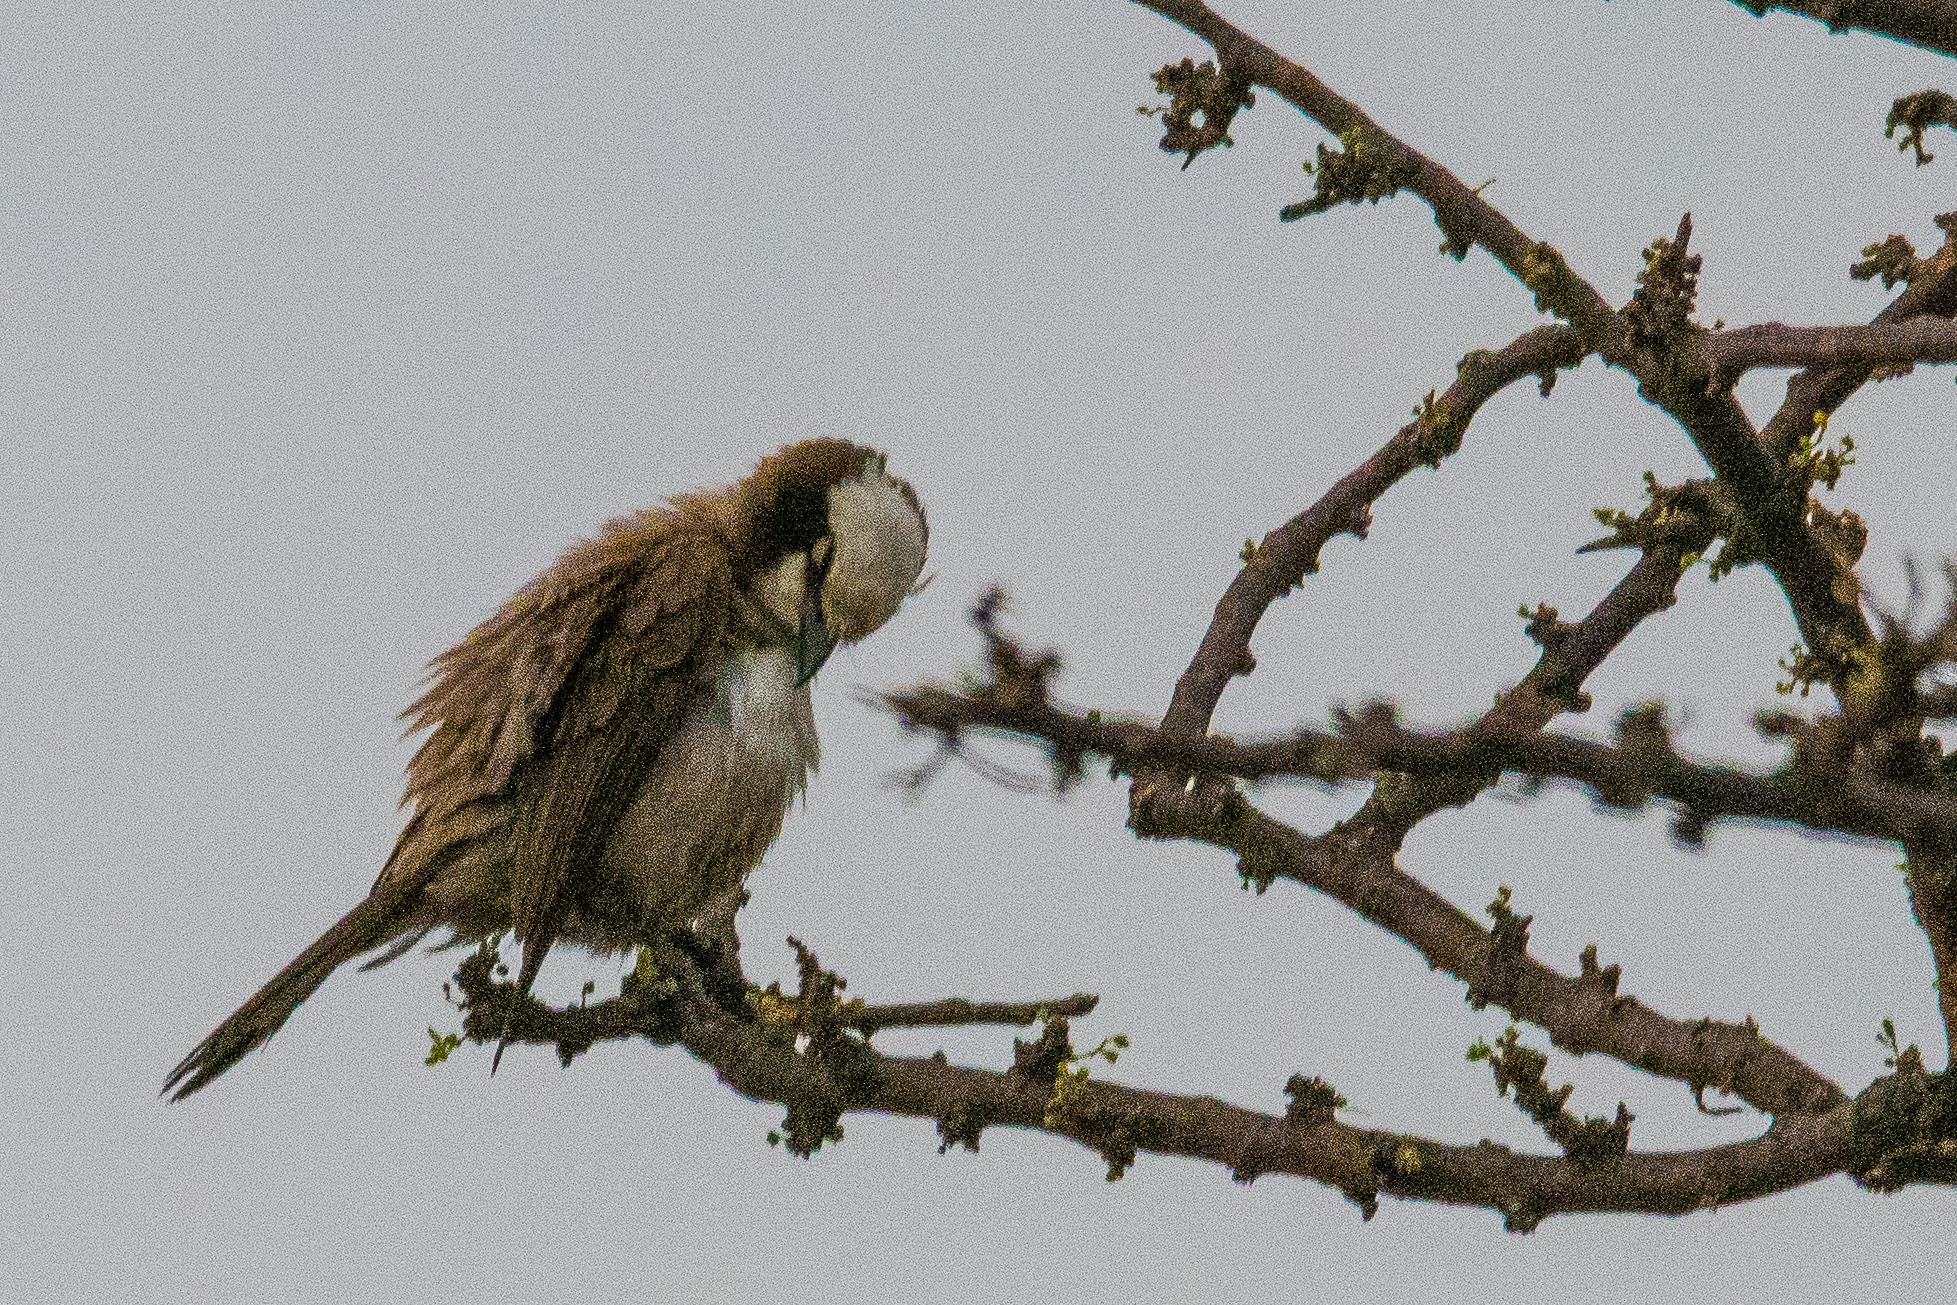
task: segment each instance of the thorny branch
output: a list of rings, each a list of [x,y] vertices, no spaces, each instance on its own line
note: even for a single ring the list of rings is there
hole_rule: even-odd
[[[1867,250],[1855,273],[1908,286],[1871,327],[1707,329],[1692,320],[1699,268],[1688,214],[1673,237],[1652,242],[1633,299],[1618,313],[1547,245],[1530,239],[1449,172],[1403,144],[1313,76],[1193,0],[1138,0],[1211,42],[1217,65],[1182,64],[1157,76],[1171,122],[1193,119],[1193,100],[1177,86],[1228,87],[1224,113],[1250,103],[1252,86],[1272,90],[1339,137],[1340,150],[1319,146],[1316,195],[1283,211],[1285,220],[1408,188],[1429,201],[1453,257],[1480,243],[1564,322],[1469,358],[1446,396],[1427,395],[1411,424],[1301,515],[1243,551],[1245,557],[1159,727],[1057,708],[1048,691],[1058,657],[1029,655],[999,627],[1000,594],[988,594],[972,615],[986,642],[990,676],[959,693],[927,685],[883,698],[906,726],[936,732],[942,758],[960,754],[966,730],[996,730],[1045,743],[1059,786],[1078,781],[1089,753],[1132,778],[1130,824],[1139,836],[1194,838],[1236,852],[1241,875],[1261,891],[1282,876],[1322,891],[1415,946],[1430,964],[1460,977],[1474,1006],[1493,1003],[1547,1030],[1558,1048],[1602,1052],[1703,1093],[1713,1086],[1777,1116],[1769,1134],[1858,1112],[1837,1086],[1745,1024],[1672,1021],[1618,991],[1619,973],[1586,948],[1576,977],[1558,974],[1528,955],[1529,917],[1515,914],[1503,889],[1487,929],[1396,866],[1405,833],[1437,809],[1470,800],[1505,772],[1585,783],[1604,805],[1676,804],[1675,836],[1696,844],[1717,819],[1744,816],[1897,841],[1910,851],[1912,901],[1947,975],[1957,886],[1957,809],[1937,745],[1921,729],[1957,692],[1924,683],[1925,673],[1957,659],[1957,599],[1942,629],[1917,637],[1892,618],[1870,626],[1854,572],[1867,532],[1853,512],[1830,513],[1809,496],[1816,482],[1832,488],[1853,447],[1825,450],[1818,439],[1833,409],[1868,378],[1903,374],[1916,362],[1957,361],[1947,252],[1921,260],[1900,236]],[[1595,353],[1635,376],[1640,393],[1678,420],[1714,472],[1711,480],[1650,489],[1643,514],[1605,514],[1613,533],[1592,547],[1636,547],[1640,560],[1589,616],[1571,626],[1546,606],[1524,614],[1542,655],[1528,677],[1472,726],[1436,735],[1405,731],[1381,703],[1338,718],[1333,729],[1244,744],[1209,734],[1208,724],[1228,682],[1255,669],[1248,643],[1265,609],[1316,570],[1322,544],[1342,531],[1364,538],[1373,502],[1415,466],[1452,454],[1481,403],[1522,375],[1539,374],[1547,396],[1556,371]],[[1790,668],[1791,685],[1832,684],[1841,709],[1815,722],[1779,712],[1758,725],[1793,744],[1783,768],[1762,776],[1682,758],[1656,705],[1625,713],[1613,744],[1541,733],[1558,713],[1589,708],[1582,682],[1641,620],[1672,605],[1682,570],[1723,540],[1714,568],[1763,561],[1782,587],[1807,644]],[[1497,1046],[1476,1049],[1575,1168],[1610,1166],[1619,1192],[1629,1189],[1631,1112],[1621,1103],[1615,1119],[1577,1120],[1543,1076],[1548,1061],[1511,1030]],[[1925,1090],[1914,1047],[1860,1101],[1900,1091],[1917,1121],[1936,1120],[1899,1157],[1863,1167],[1871,1186],[1957,1176],[1957,1141],[1949,1138],[1948,1074]],[[1234,782],[1277,774],[1328,783],[1373,778],[1376,790],[1357,815],[1313,839],[1257,810]],[[1739,374],[1758,366],[1803,366],[1775,423],[1757,433],[1730,393]],[[1512,1187],[1502,1202],[1511,1227],[1532,1227],[1542,1202]],[[1332,1127],[1336,1093],[1316,1081],[1312,1121]],[[1226,137],[1164,141],[1191,160]],[[1694,1186],[1682,1185],[1638,1208],[1677,1208]]]
[[[1547,1030],[1558,1047],[1576,1054],[1596,1051],[1694,1088],[1716,1087],[1774,1115],[1828,1108],[1843,1095],[1838,1087],[1766,1039],[1750,1024],[1667,1019],[1618,991],[1618,967],[1599,967],[1594,948],[1584,953],[1579,976],[1561,975],[1527,954],[1527,919],[1488,929],[1397,866],[1394,855],[1407,828],[1446,801],[1469,798],[1488,781],[1482,769],[1470,767],[1462,780],[1422,786],[1408,778],[1386,781],[1358,814],[1322,836],[1309,837],[1259,811],[1233,787],[1184,783],[1191,772],[1215,774],[1190,764],[1211,743],[1227,752],[1236,745],[1217,739],[1169,757],[1168,778],[1147,802],[1148,836],[1193,838],[1236,853],[1242,876],[1261,890],[1282,877],[1325,893],[1415,947],[1427,962],[1465,982],[1471,1004],[1494,1004]],[[903,721],[936,732],[953,749],[966,728],[1004,729],[1049,742],[1061,781],[1079,773],[1087,751],[1112,755],[1142,734],[1168,752],[1184,745],[1156,731],[1060,711],[1046,699],[1046,680],[1057,659],[1028,656],[998,628],[996,592],[974,610],[975,621],[986,638],[993,679],[959,695],[935,688],[890,695],[885,702]],[[1669,600],[1669,588],[1650,585],[1650,555],[1584,621],[1549,641],[1535,673],[1491,711],[1489,718],[1523,724],[1551,715],[1549,683],[1557,694],[1574,693],[1588,662],[1608,653],[1609,633],[1629,630],[1633,603],[1652,609]],[[1000,680],[1000,672],[1035,665],[1042,673]],[[1041,728],[1005,727],[1008,716]]]
[[[1451,172],[1398,139],[1304,68],[1247,35],[1198,0],[1136,0],[1210,42],[1222,72],[1239,83],[1268,88],[1340,138],[1342,154],[1321,149],[1318,196],[1289,215],[1410,190],[1428,202],[1445,236],[1444,251],[1459,257],[1472,245],[1482,246],[1533,293],[1538,310],[1554,313],[1576,330],[1584,354],[1592,351],[1635,376],[1640,394],[1676,419],[1733,497],[1755,545],[1755,556],[1773,573],[1790,604],[1806,645],[1823,657],[1828,683],[1873,636],[1859,609],[1860,588],[1808,521],[1807,487],[1756,432],[1729,391],[1707,389],[1708,373],[1691,341],[1705,329],[1690,320],[1699,261],[1689,254],[1690,216],[1681,221],[1676,237],[1654,241],[1633,302],[1620,314],[1548,244],[1533,240]],[[1219,604],[1217,623],[1198,658],[1204,671],[1180,685],[1163,724],[1172,733],[1195,735],[1204,731],[1231,668],[1243,664],[1252,620]]]
[[[1246,545],[1245,565],[1220,600],[1199,651],[1179,682],[1163,728],[1174,735],[1201,735],[1230,679],[1255,668],[1248,648],[1250,637],[1268,606],[1318,570],[1320,551],[1329,540],[1345,532],[1363,540],[1371,524],[1370,505],[1418,466],[1438,467],[1441,460],[1459,449],[1469,423],[1487,401],[1522,377],[1535,376],[1542,395],[1551,393],[1558,370],[1577,367],[1585,356],[1584,346],[1569,327],[1554,325],[1534,328],[1495,352],[1473,351],[1459,361],[1456,380],[1437,398],[1431,390],[1408,423],[1362,464],[1339,481],[1314,504],[1259,542]]]
[[[1906,288],[1873,319],[1872,325],[1893,326],[1924,318],[1951,318],[1957,315],[1957,211],[1938,215],[1933,221],[1945,232],[1942,246],[1928,257],[1917,257],[1911,243],[1898,233],[1863,249],[1863,260],[1851,266],[1851,276],[1865,280],[1881,277],[1886,288],[1902,282]],[[1807,434],[1817,413],[1831,415],[1864,384],[1883,373],[1861,365],[1829,365],[1806,368],[1789,379],[1783,403],[1761,432],[1763,442],[1779,456],[1785,458]]]
[[[1529,955],[1529,923],[1502,890],[1483,925],[1397,866],[1397,849],[1420,819],[1473,798],[1506,773],[1584,783],[1607,806],[1673,802],[1677,837],[1696,843],[1719,818],[1747,817],[1898,841],[1908,852],[1911,900],[1944,977],[1957,972],[1957,774],[1920,730],[1924,719],[1957,716],[1957,689],[1924,678],[1957,658],[1957,611],[1929,636],[1866,618],[1855,570],[1867,532],[1853,513],[1829,513],[1809,496],[1847,461],[1813,445],[1828,416],[1863,383],[1957,357],[1957,214],[1943,214],[1944,248],[1924,258],[1900,235],[1868,247],[1853,274],[1906,287],[1870,326],[1705,328],[1692,319],[1701,259],[1689,253],[1691,217],[1649,247],[1636,291],[1622,310],[1447,170],[1399,140],[1305,69],[1244,34],[1198,0],[1137,0],[1211,43],[1215,64],[1186,59],[1155,74],[1166,150],[1194,158],[1221,145],[1256,87],[1271,90],[1339,138],[1317,150],[1314,194],[1280,211],[1285,220],[1409,190],[1429,202],[1449,256],[1484,247],[1559,321],[1460,361],[1456,381],[1319,501],[1246,551],[1160,726],[1061,709],[1048,694],[1057,656],[1029,654],[999,628],[996,594],[973,613],[986,641],[989,677],[961,692],[924,686],[882,699],[907,725],[936,732],[948,757],[974,728],[1041,740],[1061,784],[1077,781],[1090,752],[1133,779],[1129,821],[1139,836],[1199,840],[1230,850],[1259,892],[1283,877],[1328,894],[1465,983],[1467,999],[1539,1026],[1566,1053],[1600,1052],[1664,1078],[1733,1095],[1775,1118],[1758,1139],[1688,1152],[1635,1152],[1626,1104],[1610,1119],[1578,1119],[1516,1028],[1475,1052],[1562,1154],[1525,1156],[1491,1143],[1465,1147],[1342,1123],[1336,1089],[1296,1074],[1282,1115],[1091,1079],[1067,1023],[1095,1007],[1086,994],[1042,1003],[939,1002],[876,1006],[840,998],[845,984],[798,941],[799,991],[755,990],[732,959],[667,939],[647,948],[615,999],[554,1011],[505,983],[490,948],[473,955],[455,975],[468,1039],[550,1044],[565,1064],[597,1042],[633,1036],[684,1047],[743,1095],[788,1107],[780,1141],[802,1156],[839,1137],[844,1113],[871,1111],[935,1120],[943,1146],[977,1150],[984,1128],[1006,1124],[1072,1138],[1100,1154],[1114,1180],[1144,1152],[1208,1159],[1244,1183],[1268,1172],[1304,1176],[1338,1189],[1371,1217],[1380,1195],[1491,1207],[1520,1232],[1551,1214],[1585,1209],[1679,1213],[1764,1195],[1840,1172],[1877,1191],[1917,1182],[1957,1183],[1957,1075],[1928,1073],[1918,1049],[1893,1047],[1889,1073],[1853,1099],[1752,1024],[1668,1019],[1619,990],[1621,974],[1588,946],[1568,976]],[[1209,723],[1228,682],[1255,669],[1248,645],[1265,609],[1315,571],[1323,544],[1342,532],[1365,537],[1372,503],[1418,465],[1439,467],[1487,399],[1529,374],[1548,396],[1556,374],[1594,354],[1635,377],[1640,394],[1677,419],[1713,471],[1712,479],[1651,488],[1644,512],[1608,515],[1612,534],[1592,547],[1635,547],[1640,559],[1588,616],[1571,625],[1546,606],[1524,614],[1542,654],[1527,678],[1466,729],[1429,734],[1406,730],[1379,704],[1336,719],[1333,729],[1245,743],[1210,735]],[[1640,622],[1673,605],[1681,573],[1719,540],[1725,566],[1762,561],[1785,592],[1806,645],[1789,671],[1794,682],[1833,685],[1840,709],[1817,720],[1773,714],[1759,727],[1791,742],[1788,764],[1765,776],[1695,762],[1678,754],[1656,706],[1624,714],[1613,744],[1541,733],[1558,713],[1588,709],[1583,682]],[[883,1028],[1041,1022],[1005,1072],[883,1053],[872,1042]],[[1376,786],[1358,814],[1314,838],[1259,812],[1234,782],[1282,775]],[[1757,433],[1729,392],[1739,373],[1760,366],[1801,366],[1776,417]],[[1853,23],[1957,52],[1933,25],[1903,31],[1891,10],[1928,22],[1949,4],[1856,4]],[[1948,96],[1929,91],[1897,101],[1889,123],[1924,162],[1923,130],[1951,120]],[[1942,983],[1945,1020],[1957,1040],[1957,982]],[[1843,6],[1784,5],[1837,20]]]
[[[977,1150],[987,1127],[1029,1128],[1076,1141],[1099,1154],[1114,1181],[1145,1153],[1195,1158],[1225,1167],[1238,1183],[1275,1173],[1308,1178],[1338,1190],[1372,1218],[1380,1195],[1479,1206],[1498,1211],[1511,1231],[1530,1231],[1549,1215],[1580,1210],[1681,1214],[1784,1190],[1844,1171],[1871,1188],[1957,1180],[1957,1098],[1948,1075],[1925,1074],[1917,1056],[1852,1101],[1836,1100],[1818,1113],[1790,1114],[1753,1140],[1692,1151],[1638,1153],[1593,1139],[1581,1122],[1560,1156],[1526,1155],[1489,1142],[1466,1147],[1346,1124],[1335,1117],[1343,1100],[1324,1082],[1295,1075],[1283,1088],[1290,1102],[1281,1115],[1245,1109],[1216,1099],[1148,1091],[1088,1076],[1065,1016],[1052,1015],[1035,1041],[1014,1041],[1014,1066],[1004,1072],[953,1065],[943,1056],[886,1055],[852,1027],[837,995],[846,984],[793,939],[800,965],[799,991],[790,998],[745,990],[734,994],[685,947],[660,942],[614,1000],[554,1011],[497,977],[489,951],[471,956],[454,976],[466,1037],[483,1046],[501,1039],[554,1045],[565,1059],[600,1039],[643,1036],[661,1045],[681,1045],[740,1094],[786,1107],[784,1125],[769,1138],[803,1157],[842,1137],[842,1116],[871,1112],[936,1121],[941,1149]]]
[[[1881,642],[1863,612],[1861,583],[1854,570],[1867,533],[1854,513],[1829,513],[1808,492],[1818,477],[1808,441],[1840,404],[1866,381],[1906,371],[1896,335],[1862,337],[1849,352],[1808,366],[1789,380],[1785,402],[1757,434],[1702,348],[1709,331],[1692,319],[1701,260],[1688,252],[1693,227],[1688,213],[1673,236],[1652,242],[1632,301],[1618,313],[1550,245],[1530,239],[1453,174],[1391,135],[1304,68],[1243,33],[1200,0],[1137,0],[1209,42],[1232,84],[1270,89],[1339,138],[1341,152],[1320,147],[1317,195],[1282,212],[1287,218],[1410,189],[1429,203],[1444,234],[1443,251],[1459,258],[1478,243],[1533,292],[1537,307],[1567,321],[1588,351],[1633,374],[1640,394],[1678,421],[1715,474],[1710,495],[1726,506],[1724,563],[1762,562],[1785,595],[1801,634],[1794,680],[1832,686],[1848,718],[1866,715],[1866,704],[1890,693],[1880,678]],[[1254,667],[1248,640],[1270,598],[1233,584],[1163,718],[1163,732],[1185,739],[1202,737],[1228,678]],[[1917,319],[1957,317],[1957,213],[1937,218],[1947,237],[1939,253],[1920,259],[1900,235],[1868,248],[1853,274],[1907,286],[1875,319],[1876,328],[1898,328]],[[1913,908],[1930,941],[1939,976],[1957,972],[1957,851],[1942,837],[1906,844]],[[1883,741],[1899,764],[1895,780],[1940,796],[1947,785],[1932,772],[1918,721],[1891,712]],[[1152,807],[1176,797],[1162,773],[1138,776],[1131,792],[1131,824],[1149,834],[1171,827]],[[1926,92],[1896,101],[1888,127],[1905,126],[1920,149],[1921,129],[1948,120],[1948,96]],[[1336,834],[1355,832],[1388,847],[1411,825],[1382,809],[1379,794]],[[1939,998],[1948,1038],[1957,1053],[1957,982],[1939,984]],[[1879,339],[1890,356],[1868,347]]]
[[[1082,993],[1031,1002],[975,1002],[965,998],[873,1005],[858,999],[843,1001],[831,990],[825,1003],[811,1007],[781,993],[777,985],[755,990],[733,963],[716,952],[706,957],[664,946],[642,952],[641,964],[625,977],[618,997],[562,1009],[551,1008],[502,982],[506,976],[494,940],[478,948],[460,967],[448,992],[466,1014],[464,1035],[479,1042],[505,1039],[501,1019],[509,1018],[507,1042],[551,1044],[565,1066],[598,1042],[640,1035],[665,1045],[675,1040],[665,1000],[679,991],[672,973],[685,973],[702,986],[702,993],[723,1004],[746,1002],[750,1015],[766,1024],[808,1032],[807,1020],[814,1013],[838,1031],[853,1031],[867,1040],[884,1029],[999,1025],[1020,1026],[1091,1014],[1099,996]],[[814,957],[793,937],[788,942],[806,962]]]
[[[1063,786],[1077,778],[1088,753],[1108,758],[1111,773],[1139,778],[1161,771],[1180,779],[1301,777],[1325,784],[1372,779],[1380,772],[1432,781],[1424,799],[1410,792],[1376,798],[1381,816],[1399,815],[1399,832],[1440,806],[1471,798],[1504,772],[1583,783],[1603,805],[1630,809],[1662,797],[1681,808],[1674,829],[1685,842],[1699,843],[1712,823],[1735,816],[1920,845],[1957,848],[1957,797],[1903,781],[1942,759],[1935,740],[1909,735],[1902,747],[1886,727],[1957,713],[1957,690],[1923,687],[1927,673],[1957,668],[1957,599],[1940,627],[1921,637],[1890,621],[1867,676],[1880,690],[1862,698],[1860,708],[1812,722],[1787,713],[1765,714],[1758,723],[1766,734],[1793,739],[1792,756],[1778,772],[1762,775],[1689,761],[1674,749],[1661,707],[1652,704],[1623,714],[1615,744],[1539,732],[1556,711],[1589,706],[1580,684],[1641,617],[1670,604],[1683,550],[1705,538],[1705,522],[1678,518],[1674,499],[1641,532],[1627,524],[1620,532],[1647,550],[1638,567],[1582,623],[1563,625],[1554,608],[1538,607],[1528,628],[1545,653],[1524,683],[1467,729],[1428,734],[1405,730],[1384,702],[1338,714],[1332,731],[1299,730],[1279,738],[1245,743],[1214,734],[1187,740],[1142,722],[1062,710],[1047,697],[1047,681],[1058,657],[1028,657],[997,625],[1003,596],[995,589],[974,608],[973,621],[987,641],[991,679],[963,693],[927,685],[878,698],[908,728],[934,731],[953,749],[966,729],[984,729],[1039,739],[1047,744]]]
[[[1300,730],[1282,738],[1242,743],[1218,736],[1182,741],[1136,721],[1116,722],[1048,707],[1010,707],[985,697],[926,688],[889,695],[883,700],[904,724],[954,736],[966,727],[996,730],[1046,740],[1059,758],[1076,763],[1089,752],[1109,758],[1111,773],[1133,777],[1168,768],[1187,776],[1230,776],[1253,780],[1292,775],[1325,783],[1372,779],[1382,770],[1422,779],[1474,781],[1478,790],[1496,773],[1579,782],[1603,805],[1632,810],[1660,797],[1681,808],[1676,827],[1685,842],[1701,842],[1707,827],[1721,819],[1744,818],[1895,841],[1932,841],[1957,846],[1957,800],[1867,774],[1822,770],[1816,748],[1798,749],[1795,761],[1767,776],[1689,761],[1672,748],[1662,709],[1652,706],[1625,712],[1616,745],[1559,735],[1471,727],[1450,732],[1420,733],[1399,726],[1389,705],[1375,701],[1356,713],[1340,713],[1331,732]],[[1774,731],[1803,737],[1815,728],[1790,715],[1764,718]]]

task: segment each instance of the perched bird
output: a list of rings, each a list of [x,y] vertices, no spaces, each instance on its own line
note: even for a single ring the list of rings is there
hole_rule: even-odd
[[[509,930],[523,948],[518,987],[527,992],[549,947],[562,940],[602,953],[630,950],[665,929],[732,917],[745,876],[757,865],[819,757],[808,684],[836,645],[860,640],[883,625],[915,589],[929,540],[925,514],[910,484],[887,473],[885,455],[840,439],[813,439],[780,449],[735,486],[688,494],[608,523],[597,538],[573,547],[432,665],[427,691],[402,714],[412,732],[431,730],[409,765],[403,805],[414,810],[369,895],[259,990],[170,1072],[163,1091],[178,1100],[198,1090],[270,1037],[331,972],[352,958],[386,947],[369,966],[397,959],[437,928],[464,943]]]

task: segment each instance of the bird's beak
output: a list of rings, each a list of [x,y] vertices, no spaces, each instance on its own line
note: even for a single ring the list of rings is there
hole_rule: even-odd
[[[794,644],[794,656],[797,674],[797,688],[803,687],[813,679],[835,648],[837,641],[823,619],[819,586],[813,586],[805,594]]]

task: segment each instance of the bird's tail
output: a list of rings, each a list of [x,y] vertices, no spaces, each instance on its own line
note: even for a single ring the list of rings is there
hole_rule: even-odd
[[[411,895],[392,885],[377,885],[374,890],[276,975],[197,1046],[167,1076],[162,1093],[176,1102],[201,1089],[274,1034],[298,1007],[343,963],[388,941],[406,926],[403,908]]]

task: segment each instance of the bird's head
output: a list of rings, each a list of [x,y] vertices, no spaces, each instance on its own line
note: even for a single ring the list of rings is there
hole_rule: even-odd
[[[742,529],[738,557],[754,599],[793,632],[798,682],[808,682],[838,644],[857,642],[882,626],[917,588],[929,541],[924,510],[910,484],[888,473],[886,454],[839,439],[814,439],[791,445],[768,457],[736,490]]]

